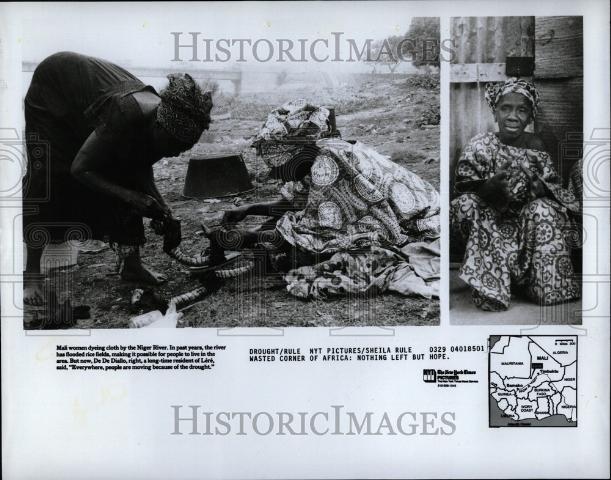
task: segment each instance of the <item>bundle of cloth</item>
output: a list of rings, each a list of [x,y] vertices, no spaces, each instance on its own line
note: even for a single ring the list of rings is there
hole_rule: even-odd
[[[440,209],[439,194],[431,184],[363,143],[341,140],[329,119],[330,110],[302,100],[286,104],[271,112],[252,145],[269,167],[275,170],[294,162],[294,169],[299,170],[298,159],[306,152],[315,152],[309,171],[284,183],[280,192],[285,201],[294,203],[297,207],[283,214],[276,222],[275,229],[285,242],[299,252],[311,254],[310,258],[325,258],[320,262],[294,267],[284,276],[289,294],[303,298],[322,298],[333,295],[378,293],[388,291],[431,298],[439,296],[440,258]]]

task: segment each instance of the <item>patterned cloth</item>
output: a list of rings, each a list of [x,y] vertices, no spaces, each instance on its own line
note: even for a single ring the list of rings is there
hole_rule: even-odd
[[[187,144],[192,145],[198,141],[204,130],[208,128],[210,121],[210,111],[212,107],[212,101],[210,92],[203,93],[200,87],[190,75],[186,74],[168,74],[169,85],[160,92],[161,103],[157,111],[157,120],[173,137]]]
[[[439,194],[429,183],[366,146],[358,142],[354,145],[338,139],[325,139],[317,142],[320,152],[312,166],[310,176],[301,182],[290,182],[280,191],[286,199],[305,206],[301,211],[288,212],[277,222],[276,229],[287,242],[301,250],[318,254],[334,253],[328,261],[290,271],[286,277],[288,291],[293,295],[304,298],[323,298],[331,295],[377,293],[388,290],[407,295],[416,295],[430,298],[439,296],[439,251],[434,246],[419,255],[408,253],[405,249],[422,239],[424,246],[439,241]],[[404,246],[404,251],[398,251],[398,247]]]
[[[372,247],[367,251],[359,252],[337,252],[328,260],[315,265],[302,267],[292,270],[286,275],[287,289],[292,295],[302,298],[326,298],[332,296],[349,294],[370,295],[388,291],[393,291],[407,296],[412,295],[430,298],[439,296],[439,239],[429,244],[420,243],[426,247],[412,253],[406,251],[396,252],[384,248]]]
[[[252,145],[258,149],[258,154],[262,156],[268,167],[278,167],[286,163],[305,147],[310,146],[320,138],[333,134],[329,121],[330,111],[326,108],[312,105],[302,99],[289,102],[271,112],[256,137]]]
[[[460,278],[472,288],[474,304],[485,310],[503,310],[509,307],[512,286],[520,288],[534,301],[547,305],[580,298],[580,281],[574,274],[569,247],[570,239],[574,238],[576,227],[571,215],[579,213],[579,202],[571,192],[561,187],[550,157],[546,152],[504,145],[493,132],[474,137],[464,150],[457,164],[456,190],[463,194],[452,201],[450,214],[453,239],[465,247],[464,260],[459,272]],[[499,213],[475,193],[477,186],[508,164],[509,186],[515,198],[507,212]],[[544,196],[533,200],[530,196],[530,176],[540,181],[546,192]]]
[[[257,135],[254,142],[256,144],[275,140],[282,141],[293,138],[311,137],[317,139],[321,137],[324,132],[328,131],[330,127],[328,123],[330,112],[327,108],[313,105],[302,99],[288,102],[282,106],[272,111],[268,116],[265,123]]]
[[[351,144],[333,136],[339,135],[329,122],[330,110],[299,100],[272,111],[253,144],[269,167],[278,167],[302,155],[315,158],[309,173],[302,181],[287,182],[281,189],[282,196],[297,207],[296,211],[285,213],[276,223],[276,230],[297,253],[327,260],[291,270],[285,277],[288,293],[303,298],[323,298],[331,295],[379,293],[388,289],[406,295],[419,295],[428,298],[439,295],[439,196],[437,191],[427,182],[361,143]],[[424,247],[408,249],[417,241]]]
[[[531,105],[533,118],[535,118],[539,102],[539,95],[538,91],[533,83],[523,80],[515,78],[511,78],[503,83],[489,83],[486,85],[485,98],[493,113],[496,109],[496,106],[501,97],[510,93],[517,93],[526,97],[529,101]]]
[[[310,175],[301,182],[294,182],[290,189],[283,190],[286,199],[296,201],[296,195],[301,196],[300,203],[306,207],[296,212],[287,212],[277,223],[277,229],[288,243],[310,252],[325,253],[365,248],[371,246],[401,246],[409,242],[437,238],[440,232],[439,217],[439,194],[428,182],[365,145],[359,142],[354,145],[339,139],[322,139],[317,142],[320,152],[311,168]]]

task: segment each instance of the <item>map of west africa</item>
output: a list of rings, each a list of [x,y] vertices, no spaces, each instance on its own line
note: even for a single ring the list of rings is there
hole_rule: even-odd
[[[490,336],[489,341],[489,383],[490,427],[517,426],[577,426],[577,336],[546,336]]]

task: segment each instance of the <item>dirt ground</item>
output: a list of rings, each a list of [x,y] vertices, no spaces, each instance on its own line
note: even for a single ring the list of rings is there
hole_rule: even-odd
[[[223,94],[216,95],[212,126],[192,150],[176,158],[164,159],[155,165],[155,175],[158,187],[176,216],[182,220],[183,250],[199,254],[209,243],[201,234],[200,223],[215,224],[223,211],[238,205],[277,198],[279,183],[266,179],[267,169],[250,146],[250,142],[264,121],[269,111],[288,100],[304,97],[314,103],[335,106],[339,131],[344,139],[357,139],[372,146],[430,182],[439,189],[439,92],[437,78],[423,80],[419,75],[404,75],[393,78],[380,76],[355,78],[336,88],[280,86],[267,93],[249,94],[236,97]],[[385,294],[371,299],[354,298],[308,301],[296,299],[287,293],[281,278],[262,277],[252,274],[229,280],[221,289],[186,310],[179,326],[203,327],[302,326],[435,325],[439,323],[439,301]],[[130,310],[131,292],[140,285],[120,281],[114,273],[114,252],[106,249],[98,253],[80,253],[77,265],[66,271],[54,274],[53,284],[70,280],[59,298],[70,297],[73,305],[90,305],[92,319],[78,321],[76,328],[125,328],[133,314]],[[181,196],[190,155],[241,151],[254,188],[251,192],[212,201],[189,199]],[[160,294],[169,297],[194,289],[199,285],[183,267],[162,252],[162,239],[147,228],[148,241],[142,252],[144,261],[154,269],[168,275],[169,281],[155,290]],[[262,222],[263,218],[253,218],[250,223]]]

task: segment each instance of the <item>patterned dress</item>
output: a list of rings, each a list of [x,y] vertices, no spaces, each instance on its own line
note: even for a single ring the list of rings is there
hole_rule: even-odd
[[[299,203],[301,210],[287,213],[276,223],[276,229],[285,240],[302,252],[331,257],[321,262],[291,270],[285,277],[289,294],[304,298],[322,298],[333,295],[377,293],[388,290],[407,295],[416,295],[430,298],[439,295],[439,195],[435,188],[415,174],[400,166],[361,143],[352,144],[339,139],[324,139],[317,142],[320,151],[305,181],[288,183],[281,192],[286,199]]]
[[[302,210],[285,214],[275,226],[287,242],[306,251],[318,253],[326,253],[383,245],[401,246],[409,242],[426,239],[433,239],[439,236],[439,194],[428,182],[361,143],[352,144],[339,139],[324,139],[317,142],[320,152],[311,168],[310,176],[305,181],[283,190],[286,199],[292,200],[297,195],[302,194],[305,206]]]
[[[465,251],[459,275],[472,289],[474,304],[485,310],[503,310],[509,307],[512,288],[521,290],[535,302],[546,305],[573,300],[580,297],[580,282],[574,272],[570,254],[570,243],[579,234],[571,215],[579,213],[579,202],[571,192],[561,186],[548,152],[504,145],[493,132],[475,136],[465,148],[458,162],[456,172],[456,191],[461,194],[451,202],[451,218],[452,240],[464,245]],[[513,200],[506,212],[500,213],[475,193],[478,186],[495,175],[501,168],[507,168],[509,185]],[[540,180],[546,195],[532,200],[530,196],[530,177]]]

